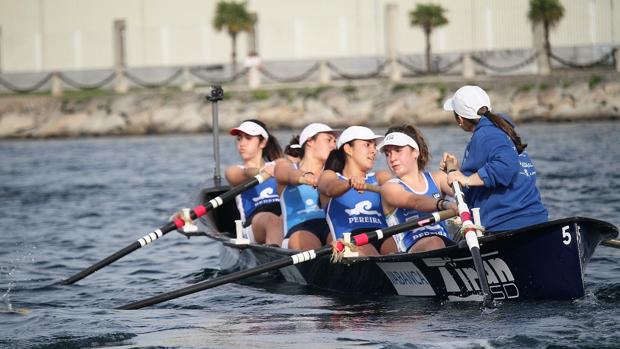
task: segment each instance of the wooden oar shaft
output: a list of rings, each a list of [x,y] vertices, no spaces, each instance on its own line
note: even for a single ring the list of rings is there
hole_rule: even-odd
[[[378,185],[370,184],[366,183],[364,186],[364,189],[368,191],[373,192],[380,193],[381,191],[381,187]],[[300,177],[298,181],[299,185],[300,184],[310,185],[308,181],[305,178],[301,177]]]
[[[601,245],[608,246],[606,247],[611,247],[620,248],[620,240],[618,239],[609,239],[601,242]]]
[[[224,284],[238,281],[252,276],[282,268],[287,266],[306,262],[331,253],[332,251],[332,246],[325,246],[318,249],[305,251],[270,262],[261,265],[250,269],[236,272],[214,279],[202,282],[180,289],[162,294],[146,299],[138,301],[117,308],[115,309],[130,310],[138,309],[153,305],[219,286]],[[395,234],[404,231],[418,227],[436,223],[440,220],[452,217],[456,213],[452,210],[445,210],[447,211],[435,212],[431,216],[410,221],[381,230],[374,231],[370,233],[356,235],[356,236],[365,235],[365,238],[359,240],[360,246]],[[342,249],[336,245],[337,250],[342,251],[344,247],[341,242]],[[354,240],[354,244],[358,244],[358,240]]]
[[[89,267],[66,279],[59,283],[66,285],[72,284],[86,277],[100,269],[110,264],[140,248],[162,237],[171,231],[181,228],[186,224],[181,218],[177,218],[162,227],[146,235],[122,249],[111,255],[101,260]],[[222,205],[249,188],[263,182],[269,176],[260,174],[251,178],[246,181],[204,204],[199,205],[190,211],[190,215],[191,219],[196,219],[202,216],[208,211],[216,208]]]
[[[365,190],[372,192],[379,193],[381,192],[381,187],[379,185],[369,184],[365,184]]]

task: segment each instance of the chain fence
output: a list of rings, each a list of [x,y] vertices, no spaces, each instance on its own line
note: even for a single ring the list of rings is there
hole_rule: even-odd
[[[536,52],[534,54],[522,61],[512,65],[506,66],[499,66],[491,64],[486,61],[481,57],[475,56],[472,55],[472,60],[477,64],[482,67],[492,71],[500,73],[504,73],[516,71],[521,69],[531,64],[538,58],[539,54],[540,53]]]
[[[173,72],[171,76],[158,82],[148,82],[143,80],[129,72],[124,72],[127,79],[135,84],[144,88],[153,88],[164,87],[169,85],[173,82],[179,77],[180,77],[183,69],[179,68]]]
[[[584,69],[591,68],[596,66],[600,66],[613,65],[615,59],[615,55],[616,49],[612,49],[610,52],[597,59],[590,62],[584,63],[571,62],[556,55],[552,52],[550,53],[550,57],[557,62],[565,66],[576,69]]]
[[[38,90],[48,83],[52,79],[53,75],[52,73],[49,73],[43,77],[40,81],[28,87],[21,87],[17,86],[10,82],[6,80],[0,76],[0,85],[11,91],[15,93],[25,94],[34,92]]]
[[[296,76],[288,77],[282,77],[269,71],[263,67],[259,67],[258,69],[263,75],[269,79],[277,82],[284,83],[300,82],[306,80],[320,68],[320,64],[321,63],[317,62],[304,72]]]
[[[58,74],[59,79],[71,87],[78,90],[89,90],[101,88],[107,85],[113,81],[117,73],[113,72],[101,80],[97,82],[89,84],[87,83],[82,83],[75,80],[63,73]]]
[[[423,75],[442,74],[447,72],[451,70],[458,65],[462,63],[463,55],[457,56],[457,58],[441,67],[433,68],[430,73],[427,69],[418,68],[412,63],[400,58],[396,60],[400,65],[409,71],[416,75]]]
[[[405,68],[409,71],[415,74],[421,75],[425,75],[429,72],[425,69],[421,69],[408,62],[403,59],[400,58],[396,60],[401,66]]]
[[[208,84],[221,84],[230,83],[235,81],[242,77],[246,76],[249,72],[250,69],[246,67],[240,71],[234,74],[227,78],[220,79],[203,75],[200,73],[200,69],[190,69],[190,73],[197,78],[204,82]]]
[[[207,74],[203,73],[204,67],[195,66],[188,69],[183,67],[177,68],[167,77],[159,81],[146,81],[135,72],[125,71],[123,74],[129,82],[144,88],[156,88],[174,85],[181,85],[183,81],[179,81],[185,70],[191,74],[183,79],[190,79],[194,78],[205,84],[226,84],[234,82],[248,75],[251,68],[247,67],[227,77]],[[66,85],[76,90],[88,90],[102,88],[112,83],[119,74],[115,72],[111,72],[100,80],[92,83],[81,82],[71,77],[66,73],[58,72],[54,73],[48,73],[37,82],[27,87],[19,86],[0,75],[0,86],[15,93],[32,93],[45,87],[55,76]],[[514,64],[503,66],[492,63],[493,55],[481,53],[471,56],[472,61],[478,66],[496,73],[508,73],[518,71],[534,63],[539,56],[540,52],[535,52],[526,58]],[[458,65],[462,64],[465,56],[462,54],[440,66],[437,60],[431,72],[417,66],[412,62],[403,57],[396,60],[398,64],[409,72],[408,76],[422,76],[444,74],[454,70]],[[361,73],[354,73],[343,70],[330,61],[323,62],[333,77],[350,80],[368,79],[388,76],[383,72],[390,61],[384,60],[379,62],[373,70]],[[263,77],[271,81],[282,83],[289,83],[306,81],[320,70],[322,62],[314,62],[311,66],[301,73],[293,76],[281,76],[264,66],[259,66],[258,70]],[[584,63],[574,62],[551,53],[550,57],[560,64],[571,68],[584,69],[593,67],[615,65],[615,48],[594,61]],[[515,61],[514,56],[500,58]],[[225,69],[221,65],[218,70]]]
[[[385,67],[389,62],[386,60],[379,64],[378,64],[375,70],[368,73],[357,74],[349,73],[343,71],[330,62],[326,62],[327,67],[334,73],[341,78],[352,80],[359,79],[368,79],[378,77],[382,72]]]

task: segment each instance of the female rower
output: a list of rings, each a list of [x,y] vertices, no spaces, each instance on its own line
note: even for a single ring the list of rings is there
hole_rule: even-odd
[[[304,250],[319,248],[329,242],[329,229],[325,220],[325,212],[320,208],[319,194],[316,188],[318,179],[322,172],[326,160],[331,150],[335,149],[336,141],[333,129],[325,124],[313,123],[304,128],[298,138],[294,138],[291,143],[293,149],[299,150],[299,154],[292,154],[299,158],[300,162],[292,162],[287,159],[281,159],[276,162],[275,172],[283,215],[283,226],[284,240],[281,247]]]
[[[439,171],[431,173],[425,170],[429,160],[430,156],[426,142],[420,130],[411,125],[394,127],[388,129],[383,142],[379,146],[379,150],[385,154],[389,168],[396,177],[391,179],[381,187],[383,208],[390,226],[403,223],[410,219],[416,219],[424,212],[454,208],[455,204],[448,204],[443,198],[445,193],[453,196],[453,192],[449,187],[446,173]],[[394,238],[401,252],[422,252],[441,248],[453,243],[449,236],[444,223],[440,222],[439,224],[432,225],[397,234]]]
[[[236,201],[243,223],[243,227],[250,240],[259,243],[275,244],[280,245],[282,233],[281,226],[281,212],[279,199],[276,190],[276,181],[274,175],[275,160],[281,158],[283,154],[278,141],[269,132],[263,122],[253,119],[242,122],[237,128],[231,129],[230,134],[237,137],[237,150],[244,164],[229,166],[225,172],[225,177],[231,186],[236,186],[263,171],[273,176],[262,183],[243,192],[236,197]]]
[[[366,184],[381,185],[391,177],[387,172],[382,171],[375,174],[370,172],[374,166],[377,152],[376,147],[376,140],[382,138],[367,127],[357,126],[351,126],[343,131],[338,140],[337,149],[332,151],[325,165],[325,170],[321,176],[318,184],[321,195],[321,201],[326,207],[326,214],[333,240],[342,238],[344,232],[350,232],[353,236],[362,232],[366,232],[387,227],[382,208],[380,193],[372,192],[365,189]],[[376,243],[357,247],[361,255],[372,255],[385,254],[396,251],[396,246],[393,239],[387,239]]]
[[[469,207],[480,207],[481,222],[488,232],[496,232],[514,229],[547,221],[548,213],[541,201],[540,194],[536,186],[536,171],[526,152],[525,147],[511,122],[505,117],[492,113],[490,99],[486,92],[478,86],[462,86],[444,105],[444,110],[453,112],[455,120],[465,132],[474,132],[467,146],[460,170],[448,174],[448,182],[458,181],[464,188],[465,199]],[[458,161],[454,155],[445,153],[440,168],[445,168],[446,164],[458,169]]]

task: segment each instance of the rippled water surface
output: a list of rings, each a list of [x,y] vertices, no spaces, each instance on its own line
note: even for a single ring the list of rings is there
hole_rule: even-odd
[[[201,238],[186,239],[174,232],[70,287],[52,284],[88,266],[165,223],[172,212],[191,203],[200,187],[213,173],[210,136],[193,135],[34,141],[0,141],[0,348],[163,347],[206,348],[345,348],[362,346],[368,348],[484,348],[533,347],[618,348],[620,344],[620,250],[600,245],[587,269],[587,296],[576,301],[506,303],[494,312],[483,312],[473,304],[449,303],[400,297],[345,297],[313,290],[299,285],[275,282],[270,275],[224,286],[139,311],[112,310],[116,306],[184,286],[213,275],[219,267],[217,245]],[[620,226],[619,123],[601,122],[566,124],[528,124],[520,127],[539,174],[538,183],[552,218],[580,215],[601,219]],[[461,155],[469,135],[454,127],[423,128],[433,152],[432,168],[436,168],[442,150]],[[223,165],[237,160],[232,137],[222,136]],[[288,141],[290,132],[278,133],[281,143]]]

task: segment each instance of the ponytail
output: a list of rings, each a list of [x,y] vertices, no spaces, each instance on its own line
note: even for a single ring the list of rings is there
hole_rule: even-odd
[[[346,155],[343,149],[344,145],[337,149],[332,150],[329,155],[325,163],[324,168],[326,170],[331,170],[338,173],[342,173],[343,172],[346,160]],[[345,143],[348,144],[350,143]]]
[[[302,147],[296,147],[299,143],[300,136],[298,135],[292,137],[289,143],[285,148],[284,153],[289,156],[295,157],[300,159],[303,158],[304,152],[304,148]]]
[[[518,154],[520,154],[524,151],[528,144],[522,143],[521,138],[518,134],[514,128],[512,124],[502,117],[498,115],[493,113],[486,107],[483,107],[479,109],[477,114],[483,116],[487,117],[493,124],[507,134],[512,141],[515,146],[517,150]]]
[[[268,139],[267,142],[266,146],[263,151],[263,156],[266,161],[273,161],[277,159],[282,158],[284,155],[282,151],[281,147],[277,139],[270,134]]]

